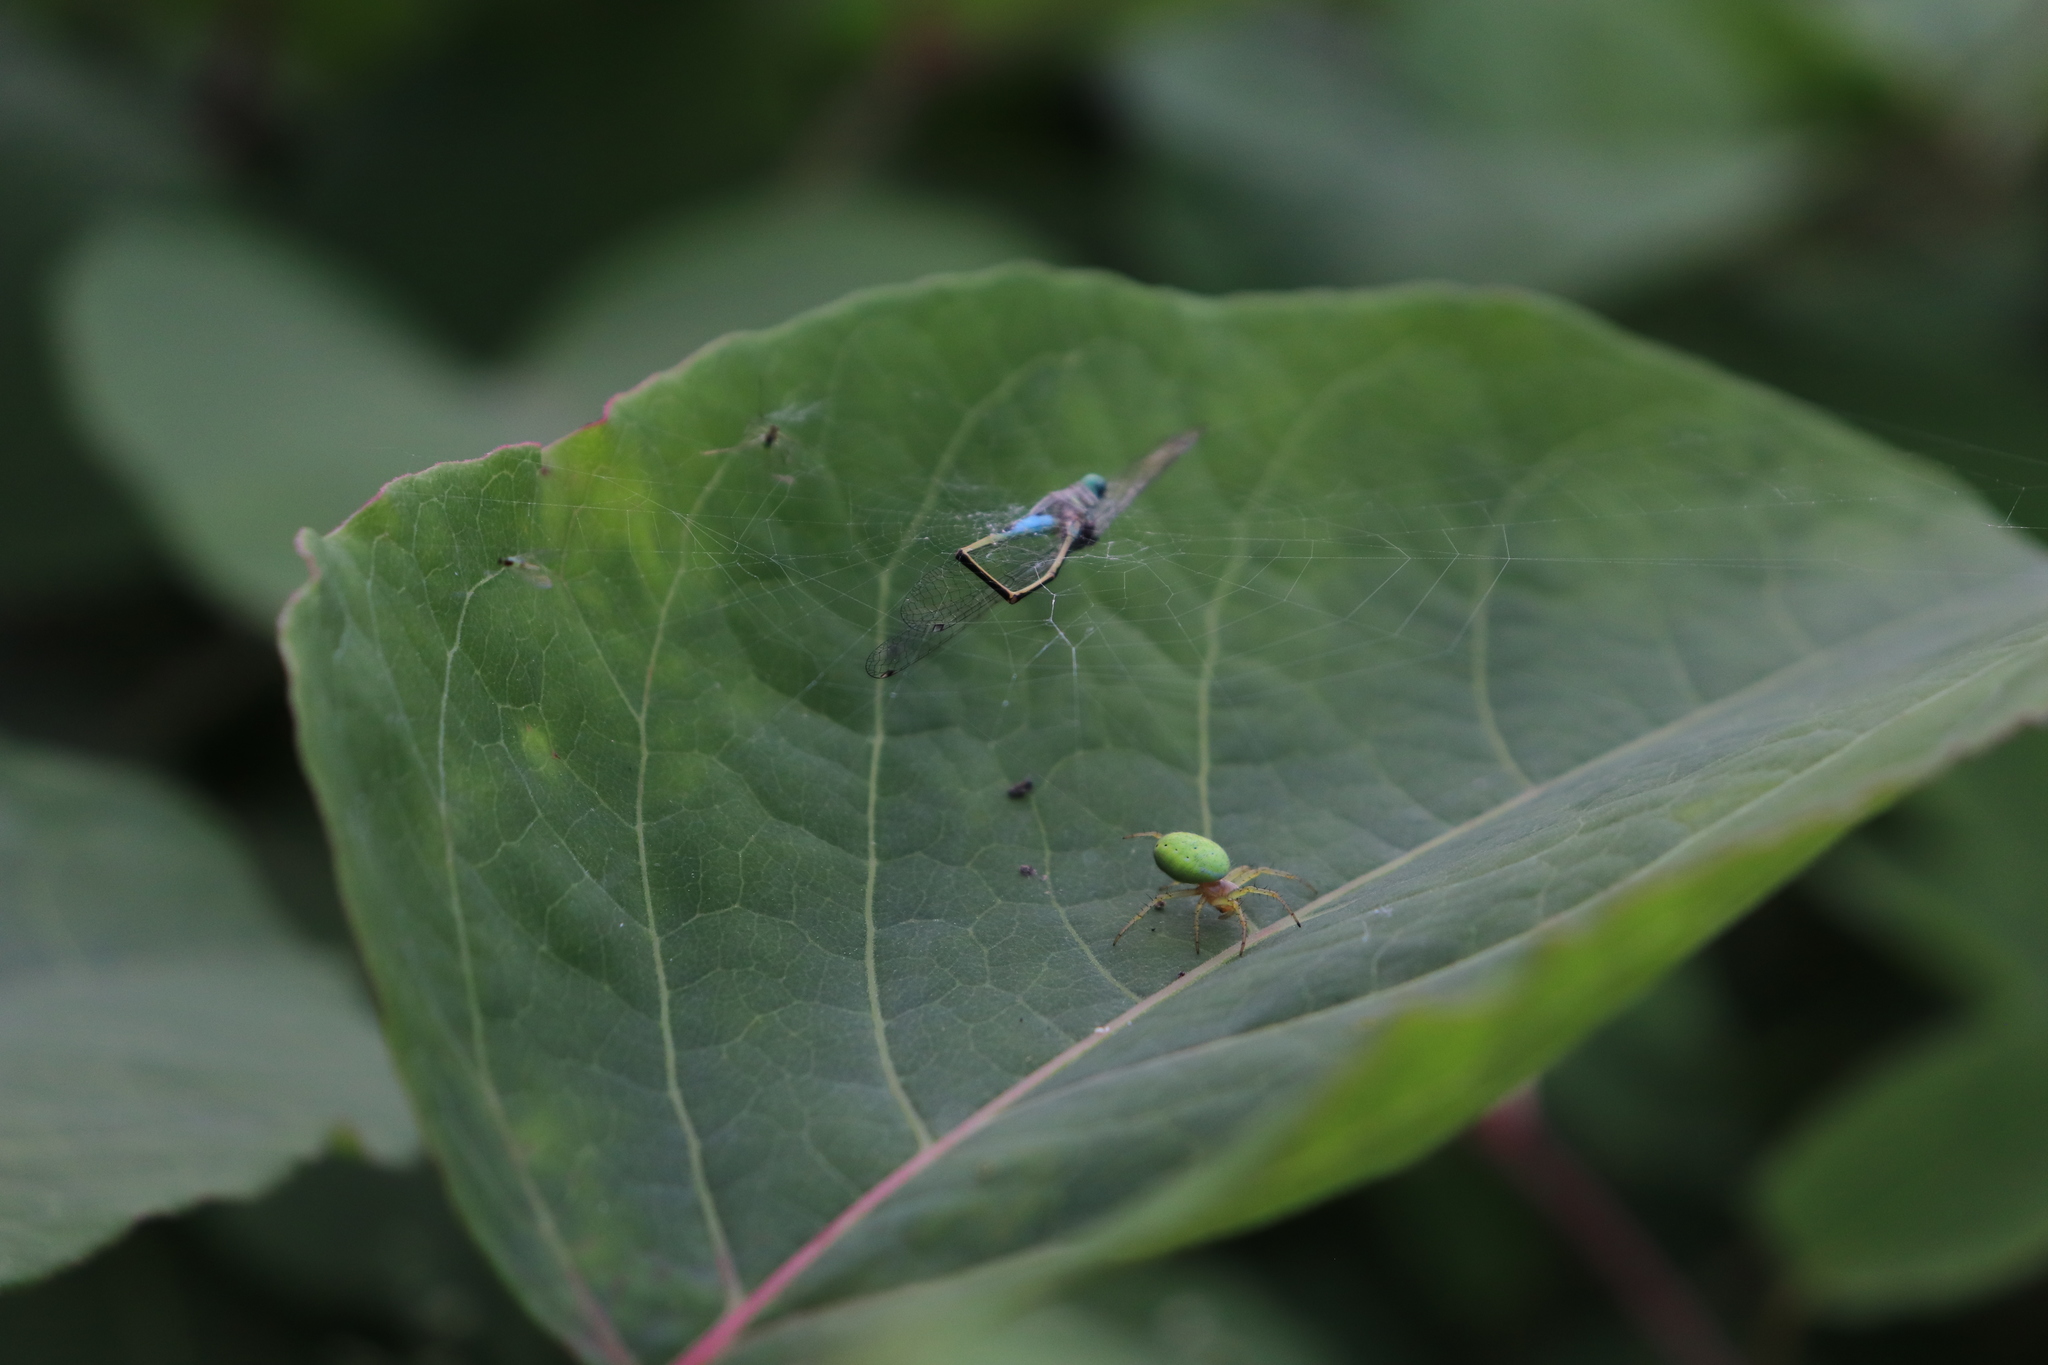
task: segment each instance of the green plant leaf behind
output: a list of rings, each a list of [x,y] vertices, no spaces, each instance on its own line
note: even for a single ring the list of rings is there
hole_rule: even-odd
[[[1616,0],[1429,0],[1385,6],[1375,21],[1303,6],[1176,17],[1138,31],[1115,60],[1114,88],[1160,171],[1137,201],[1143,244],[1176,277],[1211,288],[1260,284],[1367,284],[1425,276],[1612,295],[1753,240],[1797,208],[1815,151],[1776,114],[1769,65],[1738,38],[1722,6],[1690,0],[1647,7]]]
[[[1820,0],[1801,16],[1838,45],[1843,56],[1863,62],[1923,114],[1931,112],[1973,144],[1972,152],[2017,173],[2048,131],[2048,7],[2031,0]]]
[[[860,287],[1034,254],[1028,240],[976,215],[919,201],[874,195],[838,200],[764,198],[652,229],[586,266],[547,310],[525,357],[489,367],[461,362],[330,264],[277,235],[217,216],[130,215],[105,224],[78,248],[58,288],[57,325],[72,400],[100,450],[141,496],[201,584],[232,607],[266,623],[304,575],[290,542],[300,526],[335,526],[389,477],[513,441],[550,435],[597,418],[606,399],[733,327],[766,325]]]
[[[408,1106],[354,982],[341,964],[294,940],[267,903],[248,861],[216,825],[156,782],[95,764],[9,745],[0,752],[0,1108],[0,1283],[28,1279],[75,1259],[140,1218],[208,1199],[254,1193],[340,1138],[383,1160],[402,1160],[417,1148]]]
[[[252,1283],[305,1314],[359,1324],[358,1332],[414,1342],[418,1353],[499,1365],[564,1365],[569,1357],[518,1308],[446,1201],[437,1173],[422,1164],[396,1171],[337,1156],[310,1165],[264,1196],[202,1209],[184,1225],[245,1294]]]
[[[1152,1254],[1270,1217],[1412,1159],[1552,1058],[1879,802],[2048,704],[2048,577],[2041,555],[1946,477],[1796,406],[1530,296],[1439,289],[1200,300],[1096,275],[1018,268],[873,293],[714,348],[614,402],[603,425],[398,481],[336,533],[303,540],[316,577],[283,622],[302,744],[398,1057],[465,1215],[536,1313],[593,1360],[659,1360],[721,1323],[687,1358],[712,1360],[752,1323],[749,1359],[814,1359],[838,1312],[938,1276],[1051,1272]],[[878,682],[863,670],[909,586],[1048,490],[1127,463],[1194,426],[1206,433],[1043,593],[1003,606],[913,669]],[[1140,831],[1181,828],[1320,887],[1269,878],[1304,914],[1246,897],[1261,930],[1241,957],[1235,925],[1209,915],[1197,951],[1187,900],[1121,931],[1159,884]],[[806,414],[771,445],[764,418]]]
[[[82,596],[156,569],[146,521],[84,450],[64,409],[44,319],[49,275],[69,239],[114,204],[194,192],[203,182],[201,158],[185,137],[173,100],[141,100],[60,49],[31,37],[12,13],[0,19],[0,200],[9,207],[0,217],[0,412],[7,413],[7,443],[0,459],[10,491],[0,506],[0,601],[10,610],[51,597]]]
[[[1241,1274],[1197,1256],[1175,1257],[1099,1277],[1066,1293],[1014,1301],[1004,1294],[952,1289],[902,1302],[866,1330],[849,1334],[830,1356],[831,1365],[1057,1365],[1332,1365],[1338,1360],[1399,1361],[1399,1355],[1359,1352],[1357,1341],[1341,1355]]]
[[[1812,884],[1856,923],[1889,941],[1967,1002],[1963,1016],[1913,1044],[1827,1103],[1770,1156],[1760,1178],[1760,1212],[1809,1298],[1849,1316],[1872,1317],[1944,1307],[2009,1286],[2048,1264],[2048,918],[2038,897],[2048,866],[2040,831],[2048,817],[2048,733],[2030,731],[1929,787],[1834,852],[1812,873]]]

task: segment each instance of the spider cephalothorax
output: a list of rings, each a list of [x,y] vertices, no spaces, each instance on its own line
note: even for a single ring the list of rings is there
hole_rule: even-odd
[[[1249,918],[1240,903],[1244,895],[1262,895],[1280,902],[1298,926],[1300,921],[1283,897],[1270,890],[1249,885],[1257,877],[1272,875],[1303,882],[1297,875],[1277,869],[1247,865],[1232,866],[1227,852],[1211,839],[1188,832],[1140,832],[1125,838],[1152,837],[1156,842],[1153,857],[1162,872],[1175,879],[1123,927],[1112,945],[1149,912],[1162,909],[1168,901],[1183,897],[1196,898],[1194,929],[1195,948],[1198,953],[1202,906],[1212,906],[1221,917],[1237,916],[1241,926],[1240,957],[1249,943]]]

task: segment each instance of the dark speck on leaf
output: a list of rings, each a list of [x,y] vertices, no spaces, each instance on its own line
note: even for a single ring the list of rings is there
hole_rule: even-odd
[[[1012,799],[1021,799],[1028,796],[1035,788],[1035,780],[1031,778],[1026,778],[1007,788],[1007,795]]]
[[[1020,876],[1027,878],[1034,878],[1037,874],[1035,868],[1031,865],[1025,864],[1019,866],[1018,871]]]

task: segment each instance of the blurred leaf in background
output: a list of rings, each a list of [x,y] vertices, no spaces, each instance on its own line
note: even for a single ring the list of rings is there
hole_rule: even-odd
[[[2020,173],[2048,130],[2048,4],[2040,0],[1803,0],[1801,7],[1845,53],[1887,80],[1903,97],[1940,122],[2002,174]]]
[[[1775,68],[1719,0],[1418,0],[1386,6],[1370,19],[1312,7],[1257,8],[1162,22],[1135,35],[1116,62],[1113,89],[1157,168],[1137,202],[1138,232],[1155,270],[1203,286],[1376,283],[1417,277],[1520,284],[1587,295],[1611,295],[1736,250],[1784,223],[1810,199],[1820,149],[1779,113]]]
[[[474,1365],[567,1365],[570,1357],[518,1309],[444,1201],[436,1177],[420,1167],[394,1171],[338,1155],[314,1162],[261,1197],[203,1206],[184,1215],[151,1219],[90,1260],[30,1285],[0,1292],[0,1335],[9,1365]]]
[[[475,6],[472,0],[280,0],[258,7],[235,0],[135,0],[112,11],[89,0],[20,0],[14,7],[42,25],[81,27],[100,36],[118,35],[131,54],[160,69],[171,69],[209,53],[209,44],[248,45],[243,57],[253,59],[260,43],[262,57],[277,64],[276,76],[292,98],[316,98],[371,81],[445,36]],[[228,54],[215,47],[210,56],[215,62]]]
[[[1922,1311],[1990,1293],[2048,1265],[2048,906],[2048,732],[2031,731],[1931,786],[1843,844],[1810,874],[1812,885],[1849,920],[1895,946],[1905,960],[1931,972],[1966,1005],[1961,1017],[1912,1043],[1831,1098],[1774,1152],[1762,1174],[1761,1209],[1803,1290],[1821,1306],[1864,1317]]]
[[[272,614],[301,576],[288,551],[289,523],[337,520],[400,471],[473,455],[519,436],[521,421],[490,402],[460,365],[363,301],[360,292],[267,234],[206,219],[126,218],[89,239],[59,299],[66,363],[82,420],[207,588],[258,620]]]
[[[895,27],[864,33],[821,23],[818,4],[717,0],[682,5],[623,0],[591,5],[537,0],[520,5],[464,4],[461,24],[356,96],[272,113],[271,135],[289,139],[268,198],[284,223],[370,274],[430,321],[439,341],[471,358],[502,357],[515,345],[532,308],[608,245],[676,214],[795,178],[813,146],[834,145],[839,125],[859,110],[871,65],[885,62]],[[873,149],[856,137],[844,153],[859,164]],[[858,181],[858,165],[831,169]]]
[[[192,1217],[193,1234],[210,1252],[289,1304],[331,1318],[388,1324],[415,1339],[505,1365],[563,1361],[566,1354],[520,1310],[444,1199],[436,1174],[420,1167],[396,1172],[345,1159],[332,1159],[310,1166],[264,1198],[211,1205]]]
[[[1664,979],[1650,994],[1605,1026],[1543,1080],[1545,1108],[1559,1127],[1572,1134],[1604,1172],[1628,1187],[1704,1205],[1726,1196],[1756,1135],[1757,1121],[1749,1106],[1733,1049],[1737,1028],[1725,989],[1710,966],[1695,958]]]
[[[755,200],[653,229],[597,259],[570,281],[535,329],[524,358],[487,369],[454,358],[355,282],[269,231],[215,217],[129,217],[108,225],[83,243],[57,294],[66,371],[80,416],[197,576],[224,604],[267,622],[306,574],[290,544],[299,527],[332,528],[392,477],[522,440],[542,439],[599,418],[606,400],[728,330],[768,324],[861,287],[1036,254],[1028,239],[973,211],[873,193],[852,198]]]
[[[27,1279],[69,1262],[146,1216],[214,1197],[255,1193],[334,1142],[353,1145],[385,1161],[408,1158],[417,1144],[409,1111],[356,982],[341,963],[296,941],[276,918],[244,857],[223,831],[160,782],[75,759],[9,746],[0,755],[0,1088],[0,1283]]]
[[[36,41],[0,14],[0,205],[0,369],[0,408],[6,427],[0,465],[8,473],[7,496],[0,500],[0,607],[13,608],[54,595],[76,596],[132,578],[151,563],[148,535],[129,502],[98,469],[72,434],[46,341],[44,301],[48,273],[77,231],[110,206],[142,197],[192,192],[203,180],[198,158],[155,92],[138,90]]]
[[[1194,1254],[1095,1275],[1087,1286],[1047,1300],[1016,1302],[999,1295],[948,1286],[909,1297],[894,1313],[886,1308],[831,1355],[831,1365],[1162,1365],[1406,1365],[1403,1357],[1381,1350],[1362,1356],[1355,1341],[1342,1351],[1294,1318],[1255,1283],[1206,1258]]]

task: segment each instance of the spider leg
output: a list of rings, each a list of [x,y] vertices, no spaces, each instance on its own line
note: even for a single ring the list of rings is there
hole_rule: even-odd
[[[1257,894],[1269,897],[1281,903],[1299,928],[1300,922],[1292,906],[1276,893],[1263,888],[1243,886],[1237,894]],[[1243,913],[1240,906],[1239,913]]]
[[[1199,894],[1197,890],[1192,888],[1172,892],[1162,887],[1162,894],[1158,895],[1134,916],[1119,932],[1112,942],[1113,948],[1129,929],[1133,927],[1149,913],[1163,908],[1168,901],[1179,897]]]
[[[1294,874],[1278,869],[1266,867],[1247,867],[1232,870],[1231,881],[1251,880],[1264,875],[1276,875],[1295,881],[1306,887],[1312,896],[1320,894],[1313,885]]]
[[[1245,892],[1256,888],[1240,887],[1227,895],[1219,897],[1210,903],[1214,905],[1220,917],[1236,916],[1240,922],[1240,948],[1238,956],[1242,957],[1248,945],[1249,927],[1249,916],[1244,912],[1240,903],[1240,898]]]

